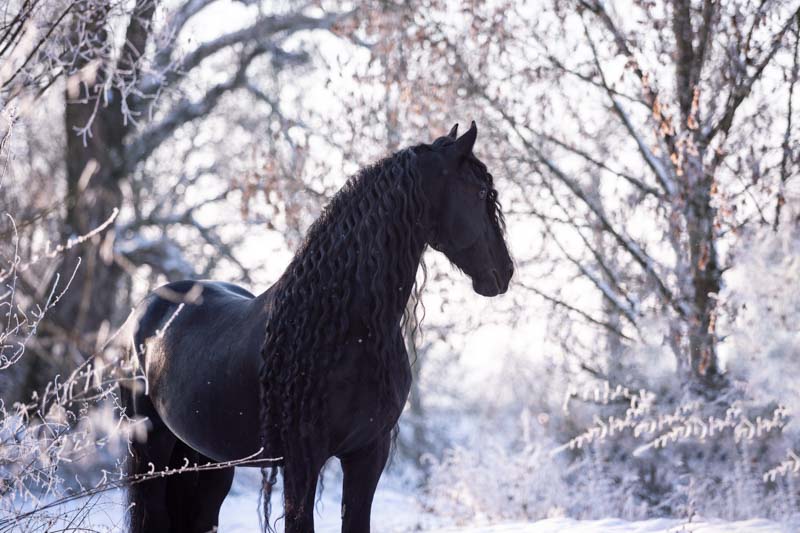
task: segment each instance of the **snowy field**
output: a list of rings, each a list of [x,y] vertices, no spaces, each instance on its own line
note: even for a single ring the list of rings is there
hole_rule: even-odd
[[[751,520],[739,522],[705,522],[701,521],[689,523],[682,521],[659,519],[635,522],[629,522],[617,519],[611,519],[580,521],[564,518],[553,518],[530,523],[512,523],[488,526],[445,528],[430,530],[439,533],[451,532],[524,533],[665,533],[759,533],[796,531],[789,528],[780,526],[768,520]]]
[[[786,533],[800,531],[800,527],[783,525],[764,519],[754,519],[738,522],[696,519],[691,521],[671,519],[655,519],[633,522],[612,518],[596,520],[576,520],[568,518],[552,518],[531,522],[485,523],[478,518],[472,524],[456,523],[446,517],[438,517],[425,512],[415,494],[392,485],[392,481],[384,481],[379,489],[373,506],[373,532],[378,533],[423,532],[442,533],[450,532],[473,533],[676,533]],[[121,491],[112,491],[96,501],[74,503],[51,514],[50,532],[69,525],[80,530],[111,532],[124,531],[124,496]],[[250,533],[259,530],[258,492],[261,475],[254,469],[238,469],[232,489],[221,510],[220,533]],[[338,483],[331,479],[317,507],[315,524],[317,533],[340,532],[339,503],[341,495]],[[20,533],[29,531],[30,525],[12,528],[0,528],[0,533]],[[273,508],[280,512],[280,492],[273,494]],[[280,520],[276,525],[279,532],[284,530]]]
[[[384,483],[377,491],[373,508],[373,532],[378,533],[424,532],[439,533],[453,532],[468,533],[676,533],[785,533],[800,530],[783,526],[769,520],[759,519],[737,522],[706,521],[698,520],[691,522],[683,520],[657,519],[633,522],[613,518],[598,520],[577,520],[566,518],[553,518],[531,522],[513,522],[498,524],[454,524],[448,518],[432,516],[423,510],[415,494],[402,492],[399,488]],[[251,477],[255,472],[242,472],[222,508],[220,524],[220,533],[242,533],[255,531],[258,526],[258,517],[255,508],[259,480]],[[318,533],[337,533],[342,530],[339,515],[340,488],[332,484],[326,489],[317,509],[315,524]],[[282,531],[281,522],[278,531]]]

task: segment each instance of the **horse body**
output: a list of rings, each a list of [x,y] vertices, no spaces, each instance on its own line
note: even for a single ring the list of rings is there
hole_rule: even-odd
[[[231,461],[258,454],[262,446],[259,437],[259,374],[263,337],[271,306],[271,288],[256,298],[244,289],[226,283],[188,280],[168,284],[151,293],[138,308],[134,345],[147,381],[146,392],[164,424],[179,439],[205,456],[219,462]],[[329,428],[330,456],[345,454],[374,439],[384,428],[379,428],[377,422],[387,420],[394,425],[408,393],[411,373],[404,343],[398,327],[390,359],[396,388],[392,395],[398,399],[388,413],[379,412],[378,385],[360,362],[369,355],[356,335],[343,347],[341,363],[334,371],[328,384],[331,400],[330,419],[336,423]],[[284,450],[275,449],[263,451],[268,457],[280,457]],[[198,295],[186,297],[194,290]],[[264,466],[256,461],[251,466]]]
[[[502,234],[502,218],[486,167],[470,154],[477,130],[474,124],[468,133],[456,141],[455,131],[431,145],[420,145],[385,160],[356,177],[336,195],[281,278],[259,297],[226,282],[184,281],[164,285],[147,297],[137,309],[133,346],[147,385],[134,388],[126,402],[131,416],[147,418],[146,438],[132,441],[131,474],[194,463],[223,462],[256,456],[253,466],[282,466],[286,532],[312,532],[317,475],[329,457],[339,457],[343,472],[342,531],[352,533],[369,531],[372,498],[389,453],[391,434],[406,401],[412,378],[401,325],[424,249],[429,244],[442,252],[472,279],[474,291],[489,297],[505,292],[514,269]],[[132,532],[198,532],[216,529],[219,508],[232,483],[232,467],[147,480],[130,488]],[[275,470],[263,482],[268,503]],[[442,207],[432,214],[430,204]]]
[[[179,439],[204,455],[217,461],[227,461],[249,456],[257,452],[260,446],[257,433],[259,402],[258,391],[259,356],[268,309],[268,293],[257,298],[243,292],[233,292],[219,283],[182,281],[166,285],[150,294],[141,305],[134,340],[139,362],[147,381],[147,393],[164,423]],[[179,301],[195,287],[200,287],[195,303]],[[234,395],[230,391],[242,391]]]

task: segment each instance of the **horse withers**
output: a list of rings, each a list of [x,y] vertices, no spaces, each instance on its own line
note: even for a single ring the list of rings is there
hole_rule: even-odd
[[[248,457],[257,459],[247,464],[263,468],[266,528],[270,528],[269,497],[279,468],[283,474],[285,531],[313,532],[314,497],[320,469],[330,457],[340,458],[343,472],[342,531],[369,532],[373,495],[389,453],[391,434],[407,399],[412,378],[401,326],[423,252],[429,244],[471,278],[474,291],[488,298],[506,292],[514,269],[504,238],[504,223],[492,177],[473,151],[478,129],[473,122],[468,132],[457,138],[457,126],[432,143],[412,146],[356,173],[330,201],[282,276],[258,297],[232,284],[210,281],[180,281],[158,288],[139,305],[132,345],[145,380],[127,395],[126,408],[133,418],[144,418],[142,436],[131,441],[130,475],[196,464],[222,463]],[[220,507],[232,483],[233,467],[223,467],[152,478],[130,485],[130,527],[133,532],[202,532],[216,529]]]

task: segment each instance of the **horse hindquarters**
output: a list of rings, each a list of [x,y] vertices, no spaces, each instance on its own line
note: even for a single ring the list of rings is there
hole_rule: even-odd
[[[128,498],[129,510],[128,515],[130,533],[140,533],[170,530],[169,510],[167,506],[167,477],[141,478],[151,472],[163,471],[169,464],[177,439],[168,429],[158,415],[148,397],[138,390],[131,391],[124,389],[123,402],[127,414],[133,422],[134,426],[129,445],[129,454],[127,458],[127,475],[133,479],[128,488]]]
[[[129,511],[129,528],[131,533],[158,533],[170,531],[176,533],[197,533],[216,530],[219,510],[233,480],[234,467],[194,472],[157,476],[132,483],[128,489]],[[149,398],[140,391],[126,391],[122,398],[128,415],[140,425],[131,440],[127,471],[129,476],[139,476],[154,472],[177,469],[189,464],[205,465],[211,461],[183,443],[170,431],[159,416]]]

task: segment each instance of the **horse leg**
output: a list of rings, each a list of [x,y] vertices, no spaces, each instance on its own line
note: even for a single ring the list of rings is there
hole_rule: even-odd
[[[368,533],[370,529],[370,518],[372,502],[377,485],[389,455],[390,443],[390,437],[388,433],[368,446],[356,452],[340,457],[344,476],[343,485],[342,512],[342,533]]]
[[[167,489],[167,501],[172,527],[172,533],[204,533],[217,530],[220,507],[230,488],[233,479],[234,467],[200,471],[190,471],[170,476]],[[186,465],[207,465],[213,461],[179,441],[173,451],[170,468],[180,468]]]
[[[171,533],[188,533],[192,531],[190,527],[192,518],[191,514],[195,489],[200,473],[192,470],[178,474],[172,474],[167,478],[166,499],[168,511],[170,517]],[[189,467],[200,464],[199,460],[200,454],[186,445],[182,441],[178,441],[174,447],[170,461],[170,469],[178,469],[188,464]]]
[[[217,530],[219,519],[219,511],[231,487],[234,476],[235,467],[228,467],[200,472],[197,482],[192,515],[193,519],[190,532],[195,533],[203,533]]]
[[[130,444],[131,455],[128,464],[128,476],[147,475],[151,471],[158,472],[169,466],[170,460],[177,438],[166,426],[155,411],[148,397],[140,393],[133,393],[131,398],[132,410],[136,417],[147,417],[148,420],[139,423],[146,424],[147,429],[143,439],[133,438]],[[133,483],[128,489],[128,498],[131,505],[129,509],[129,525],[131,533],[157,533],[170,531],[170,518],[166,499],[168,477],[156,477]]]
[[[301,464],[286,463],[283,469],[285,533],[310,533],[314,531],[314,503],[319,473],[325,461],[314,457],[309,457],[297,462]]]

